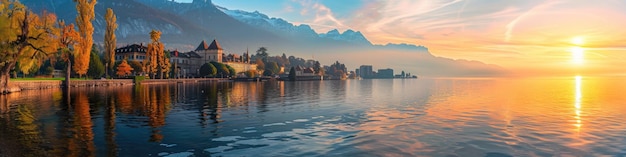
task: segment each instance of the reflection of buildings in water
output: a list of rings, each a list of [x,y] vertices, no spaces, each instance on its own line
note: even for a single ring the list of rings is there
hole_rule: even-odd
[[[201,88],[200,94],[205,94],[205,102],[200,101],[200,103],[202,103],[200,111],[200,122],[203,127],[207,126],[209,120],[213,123],[219,123],[221,114],[222,103],[219,103],[218,96],[218,89],[223,90],[224,87],[219,83],[217,84],[213,84],[213,83],[208,85],[204,85],[205,88]]]

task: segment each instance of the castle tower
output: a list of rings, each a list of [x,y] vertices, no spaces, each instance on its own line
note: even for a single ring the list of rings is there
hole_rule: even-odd
[[[221,63],[222,61],[223,54],[223,50],[220,45],[216,40],[213,40],[211,44],[210,45],[208,44],[203,40],[200,44],[195,51],[203,58],[204,63],[207,63],[212,61],[219,62]]]

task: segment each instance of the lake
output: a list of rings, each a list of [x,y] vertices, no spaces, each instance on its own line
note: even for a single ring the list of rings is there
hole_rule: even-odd
[[[25,91],[0,97],[0,156],[597,156],[601,155],[626,156],[626,111],[626,78],[609,78],[573,76],[556,78],[432,79],[399,79],[281,82],[234,82],[81,88],[73,88],[68,94],[59,89]]]

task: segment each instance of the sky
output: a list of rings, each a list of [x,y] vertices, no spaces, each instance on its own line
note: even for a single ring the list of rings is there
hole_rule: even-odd
[[[214,4],[231,9],[261,12],[271,17],[282,18],[295,24],[308,24],[319,34],[336,28],[342,31],[349,29],[360,31],[374,44],[405,43],[427,46],[433,55],[457,59],[474,60],[497,65],[523,73],[579,73],[608,74],[625,72],[626,62],[626,8],[626,0],[603,0],[602,2],[585,0],[533,0],[511,1],[475,0],[306,0],[213,0]]]

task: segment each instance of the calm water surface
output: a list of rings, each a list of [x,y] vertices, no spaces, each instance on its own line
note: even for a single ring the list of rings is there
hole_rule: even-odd
[[[0,100],[0,156],[597,156],[601,155],[626,156],[626,78],[572,77],[567,78],[485,79],[443,79],[367,80],[291,82],[235,82],[192,84],[153,85],[118,87],[74,88],[69,95],[59,90],[28,91],[2,96]]]

